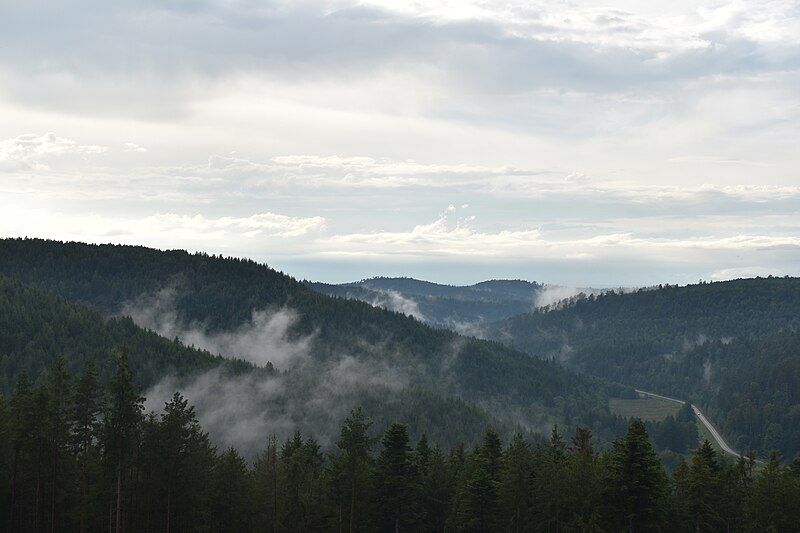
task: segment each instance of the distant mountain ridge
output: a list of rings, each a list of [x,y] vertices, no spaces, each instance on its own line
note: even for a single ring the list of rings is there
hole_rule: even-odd
[[[521,280],[509,281],[488,281],[469,286],[456,286],[441,284],[409,278],[394,278],[378,277],[355,282],[336,285],[313,282],[305,282],[311,289],[324,294],[363,301],[375,306],[410,315],[430,325],[453,330],[466,335],[481,336],[482,324],[526,312],[532,308],[541,285]]]
[[[305,281],[308,286],[320,293],[363,301],[375,306],[407,314],[431,325],[456,331],[463,334],[480,337],[484,336],[483,328],[485,324],[529,312],[540,306],[551,305],[580,294],[599,294],[603,290],[588,288],[575,288],[544,284],[524,280],[494,279],[463,286],[442,284],[405,277],[376,277],[355,282],[339,284],[328,284],[319,282]]]

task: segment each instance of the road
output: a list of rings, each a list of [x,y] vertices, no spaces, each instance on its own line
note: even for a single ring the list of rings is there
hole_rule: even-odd
[[[723,450],[727,453],[739,457],[743,457],[739,453],[735,451],[728,445],[720,434],[716,429],[700,410],[697,406],[692,405],[692,409],[697,417],[708,430],[719,446]],[[634,390],[640,394],[674,402],[681,404],[687,403],[684,401],[637,389]]]

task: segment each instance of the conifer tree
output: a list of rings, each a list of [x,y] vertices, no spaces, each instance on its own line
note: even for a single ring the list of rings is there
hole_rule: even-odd
[[[415,523],[415,515],[414,502],[416,493],[410,453],[409,440],[407,429],[405,425],[393,422],[386,431],[382,440],[382,448],[377,460],[375,476],[376,506],[376,517],[378,528],[383,531],[392,531],[396,533]]]
[[[698,448],[691,461],[687,478],[688,484],[688,500],[689,512],[692,517],[693,529],[697,531],[713,530],[719,528],[721,520],[718,514],[720,489],[718,476],[720,468],[717,461],[717,455],[710,442],[706,439]]]
[[[532,481],[532,457],[530,447],[521,434],[517,433],[512,439],[505,453],[501,493],[502,493],[502,507],[505,518],[504,522],[508,530],[512,532],[521,532],[530,524],[531,518],[530,514],[531,498],[530,489]]]
[[[216,531],[247,531],[251,529],[251,512],[250,503],[251,479],[245,461],[234,448],[228,448],[217,460],[214,473],[213,519]]]
[[[157,431],[159,442],[159,470],[162,477],[162,488],[166,491],[164,503],[164,524],[167,533],[173,530],[173,524],[182,524],[185,530],[187,523],[199,520],[199,515],[207,505],[206,494],[203,489],[209,482],[205,475],[211,466],[213,455],[207,436],[201,429],[194,410],[180,393],[176,392],[165,406]]]
[[[602,504],[600,500],[602,476],[592,442],[592,431],[582,426],[577,426],[569,447],[569,454],[566,460],[565,471],[565,488],[567,492],[566,504],[572,517],[568,520],[572,528],[588,531],[600,529],[602,521]]]
[[[437,532],[444,532],[447,516],[447,511],[451,505],[453,486],[447,462],[444,455],[438,446],[434,446],[429,453],[426,471],[421,481],[421,515],[426,531]]]
[[[276,436],[269,436],[266,447],[256,459],[253,470],[253,505],[255,512],[255,521],[257,530],[269,533],[273,533],[277,530],[278,508],[278,449]]]
[[[50,474],[49,529],[53,533],[61,528],[60,519],[60,509],[66,496],[66,490],[63,484],[63,473],[69,456],[68,449],[70,438],[70,426],[72,406],[69,379],[64,359],[58,356],[48,369],[46,378],[45,389],[46,398],[45,425],[48,453],[48,458]]]
[[[642,420],[634,419],[630,424],[625,437],[613,443],[613,449],[610,455],[610,477],[607,484],[612,490],[613,505],[618,509],[618,516],[622,518],[619,525],[631,532],[645,531],[656,528],[661,522],[665,513],[666,479],[663,469],[650,442]]]
[[[144,399],[136,391],[125,354],[119,354],[117,358],[117,369],[109,384],[108,391],[108,400],[103,422],[104,458],[106,466],[114,481],[113,528],[117,533],[123,530],[123,479],[125,469],[130,466],[133,456],[142,417],[143,403]]]
[[[343,515],[347,519],[343,521],[350,533],[363,528],[364,513],[360,507],[365,500],[365,484],[368,477],[371,462],[370,451],[373,442],[368,433],[372,422],[365,414],[362,408],[358,407],[350,413],[343,424],[337,445],[341,453],[338,461],[343,492],[348,495],[347,507]]]
[[[21,497],[27,480],[28,467],[33,468],[34,462],[33,452],[34,446],[34,438],[37,415],[34,411],[34,395],[26,372],[21,372],[18,377],[10,403],[9,414],[12,453],[8,524],[9,531],[20,529],[25,521],[25,511],[22,507]]]
[[[90,527],[89,523],[91,508],[90,486],[96,478],[97,474],[96,468],[97,464],[96,442],[99,425],[98,419],[102,409],[100,388],[98,384],[94,364],[89,361],[75,388],[73,418],[73,444],[77,461],[78,485],[77,511],[79,527],[79,531],[83,533]]]

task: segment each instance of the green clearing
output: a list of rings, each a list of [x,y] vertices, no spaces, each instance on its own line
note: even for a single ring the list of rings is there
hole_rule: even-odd
[[[648,396],[635,399],[623,399],[613,398],[609,400],[609,408],[613,413],[626,418],[637,418],[644,420],[660,421],[671,415],[675,416],[681,407],[680,403]]]
[[[609,400],[609,408],[613,413],[626,418],[638,418],[645,420],[660,421],[670,415],[676,415],[682,405],[676,402],[651,396],[641,396],[636,399],[623,399],[613,398]],[[722,449],[699,418],[695,417],[698,430],[699,443],[707,439],[718,453],[730,459],[736,459],[736,456],[729,454]]]

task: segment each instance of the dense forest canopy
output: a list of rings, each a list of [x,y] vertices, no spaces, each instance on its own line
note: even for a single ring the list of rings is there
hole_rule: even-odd
[[[446,449],[430,442],[424,434],[412,440],[407,426],[399,423],[376,427],[366,410],[356,407],[342,423],[335,446],[326,452],[311,435],[294,434],[280,441],[265,434],[261,452],[249,463],[233,448],[215,448],[187,400],[176,392],[156,411],[146,412],[125,357],[118,357],[115,372],[106,387],[101,387],[91,364],[80,375],[70,375],[60,357],[49,366],[39,386],[33,386],[22,373],[9,400],[0,402],[0,522],[11,531],[268,531],[291,532],[334,531],[677,531],[795,531],[800,520],[800,461],[787,466],[772,458],[760,469],[752,459],[725,460],[707,441],[668,475],[655,454],[644,424],[635,419],[606,452],[597,452],[591,430],[580,425],[567,435],[554,426],[549,439],[528,440],[518,433],[506,441],[491,427],[480,430],[474,447],[458,445]]]

